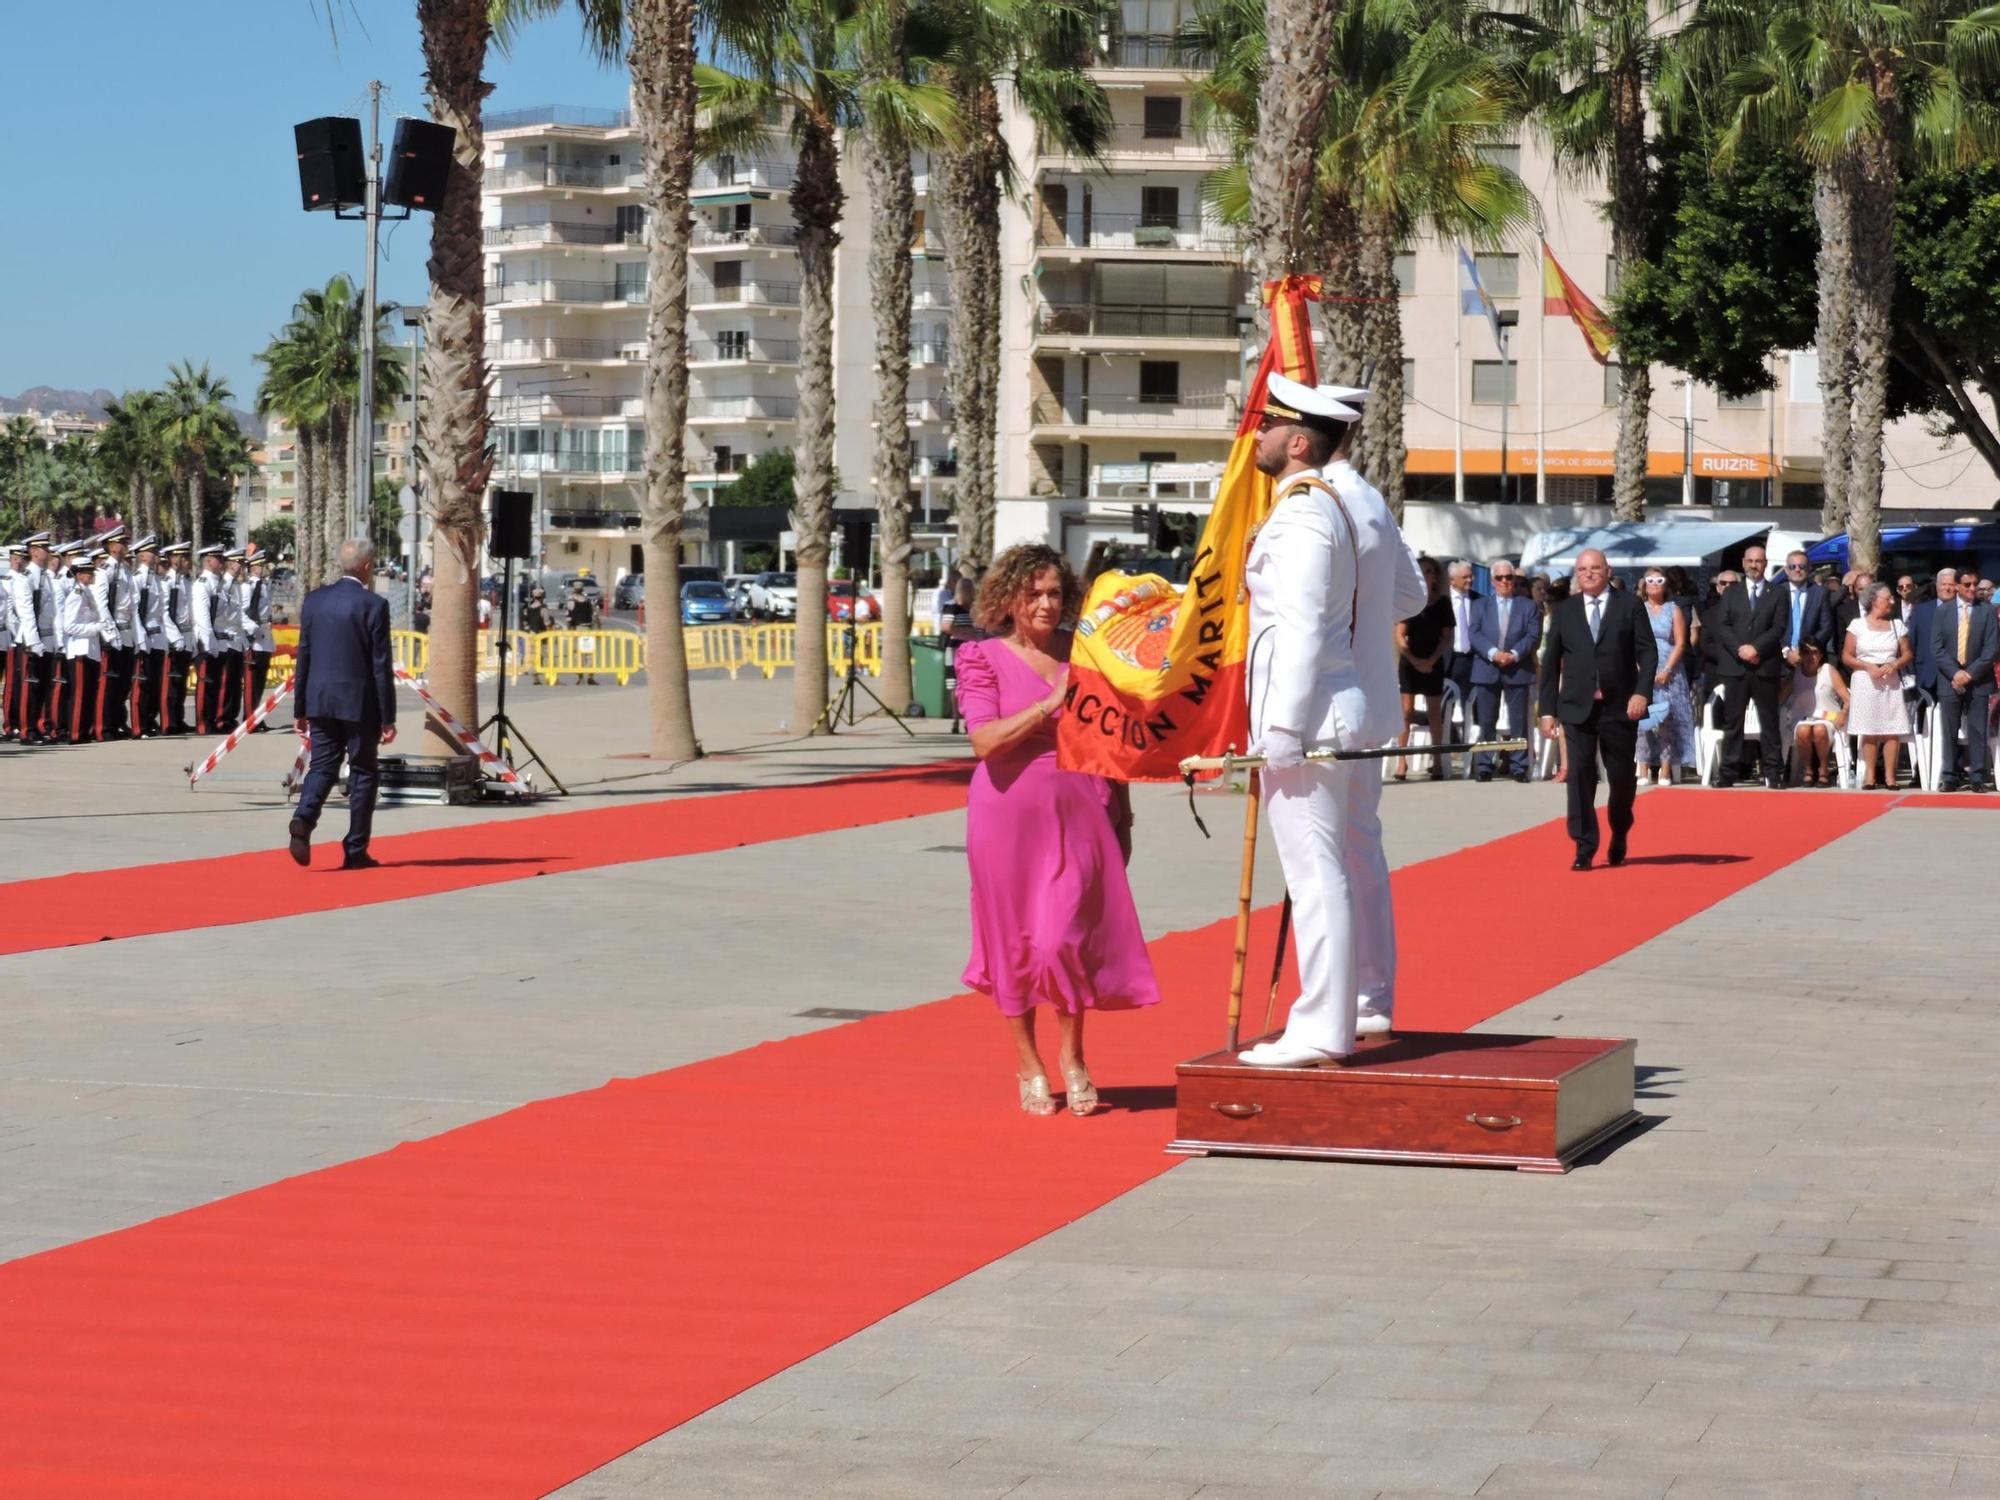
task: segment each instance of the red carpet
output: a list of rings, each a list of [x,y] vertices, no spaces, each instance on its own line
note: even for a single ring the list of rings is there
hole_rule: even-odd
[[[248,922],[406,899],[541,875],[720,850],[941,812],[963,806],[971,761],[953,761],[788,786],[688,796],[537,815],[500,815],[464,827],[377,838],[370,849],[385,867],[364,873],[338,870],[345,812],[336,804],[321,823],[311,868],[296,867],[283,849],[283,818],[271,814],[273,850],[36,879],[0,884],[0,909],[8,913],[0,955],[158,933]]]
[[[1154,943],[1168,1003],[1149,1012],[1101,1018],[1093,1027],[1092,1063],[1115,1111],[1088,1121],[1026,1119],[1017,1113],[999,1026],[985,1000],[963,996],[524,1108],[442,1135],[0,1268],[0,1495],[105,1497],[538,1496],[1168,1169],[1173,1063],[1219,1043],[1228,923]],[[1559,824],[1401,870],[1395,880],[1405,962],[1399,1017],[1412,1028],[1462,1028],[1606,961],[1887,810],[1886,800],[1660,792],[1642,801],[1638,861],[1623,871],[1573,875]],[[1260,918],[1262,964],[1275,925]]]

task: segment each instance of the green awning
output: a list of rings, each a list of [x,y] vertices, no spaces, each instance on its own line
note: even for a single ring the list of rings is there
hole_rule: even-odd
[[[691,197],[698,200],[703,206],[716,206],[751,203],[770,200],[773,195],[769,190],[734,188],[713,192],[706,192],[700,189],[692,190]]]

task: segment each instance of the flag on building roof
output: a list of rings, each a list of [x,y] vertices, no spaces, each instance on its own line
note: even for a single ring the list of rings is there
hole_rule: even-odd
[[[1177,781],[1181,759],[1247,749],[1248,723],[1245,675],[1249,630],[1244,574],[1251,540],[1272,506],[1273,482],[1255,467],[1255,448],[1270,376],[1281,373],[1310,386],[1317,381],[1308,305],[1322,295],[1319,276],[1293,276],[1264,286],[1272,323],[1272,337],[1245,396],[1241,420],[1184,589],[1157,575],[1106,572],[1088,591],[1074,637],[1065,710],[1057,723],[1058,762],[1066,769],[1127,781]]]
[[[1575,321],[1593,358],[1601,365],[1607,364],[1617,341],[1616,331],[1606,314],[1578,288],[1557,261],[1547,243],[1542,243],[1544,295],[1544,315],[1549,316],[1567,316]]]
[[[1497,349],[1504,354],[1505,349],[1497,305],[1480,278],[1474,258],[1460,245],[1458,255],[1465,284],[1461,288],[1461,315],[1466,316],[1482,315],[1487,319]]]

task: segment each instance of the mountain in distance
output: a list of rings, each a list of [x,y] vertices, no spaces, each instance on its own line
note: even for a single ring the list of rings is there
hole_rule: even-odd
[[[47,414],[59,411],[81,411],[100,421],[107,415],[107,405],[119,394],[102,388],[89,392],[36,385],[13,397],[0,396],[0,415],[21,413],[31,409]],[[260,439],[264,436],[264,422],[253,413],[231,406],[227,408],[235,418],[239,429],[249,438]]]

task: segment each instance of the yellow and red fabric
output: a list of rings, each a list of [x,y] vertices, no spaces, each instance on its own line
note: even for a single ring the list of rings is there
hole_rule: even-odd
[[[1272,482],[1254,466],[1256,439],[1269,377],[1275,372],[1312,385],[1317,381],[1308,304],[1322,296],[1320,276],[1292,276],[1264,285],[1264,300],[1271,313],[1272,336],[1245,397],[1241,421],[1184,590],[1155,574],[1106,573],[1089,589],[1078,625],[1070,662],[1070,688],[1058,730],[1058,762],[1066,769],[1127,781],[1177,781],[1182,758],[1244,749],[1248,720],[1244,676],[1248,644],[1248,603],[1242,580],[1250,543],[1272,504]]]
[[[1573,281],[1562,268],[1547,244],[1542,242],[1542,257],[1545,315],[1570,317],[1577,325],[1593,358],[1600,364],[1606,364],[1617,342],[1616,330],[1608,317]]]

